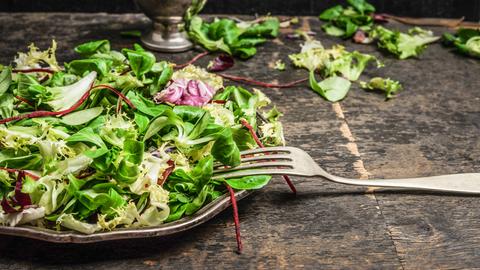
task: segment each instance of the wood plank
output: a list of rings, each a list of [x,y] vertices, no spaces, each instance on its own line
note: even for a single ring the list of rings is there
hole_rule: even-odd
[[[401,81],[406,89],[396,98],[387,102],[382,102],[383,97],[372,93],[368,93],[356,88],[342,104],[346,111],[345,115],[355,137],[367,169],[374,177],[381,178],[409,177],[480,171],[480,140],[478,136],[480,129],[480,111],[478,104],[480,99],[478,75],[480,71],[479,61],[453,54],[439,44],[428,47],[419,59],[399,61],[377,54],[385,60],[387,68],[378,71],[370,70],[367,74],[371,76],[377,75],[388,76]],[[377,193],[377,198],[387,225],[405,269],[453,269],[478,267],[479,263],[480,238],[477,233],[480,228],[479,220],[478,197],[449,196],[440,194],[409,194]],[[443,29],[436,29],[436,33],[441,34]]]

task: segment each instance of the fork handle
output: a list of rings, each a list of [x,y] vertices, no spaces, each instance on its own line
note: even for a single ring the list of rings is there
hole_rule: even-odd
[[[349,179],[331,175],[329,174],[321,175],[324,177],[335,182],[351,185],[355,185],[377,187],[388,187],[403,188],[413,190],[426,190],[448,192],[474,194],[480,194],[480,173],[466,173],[464,174],[455,174],[425,177],[397,179],[371,179],[365,180]]]

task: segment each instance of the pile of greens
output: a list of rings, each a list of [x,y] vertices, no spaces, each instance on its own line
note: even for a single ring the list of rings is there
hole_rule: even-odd
[[[460,53],[470,56],[480,58],[480,30],[470,29],[466,29],[460,28],[455,35],[449,33],[445,33],[443,36],[444,43],[448,46],[453,46]]]
[[[320,19],[327,22],[321,27],[328,35],[346,38],[354,37],[355,42],[366,44],[377,41],[377,46],[393,54],[400,59],[404,59],[412,57],[416,57],[425,49],[427,44],[437,41],[439,37],[434,36],[432,32],[424,30],[418,27],[412,28],[406,34],[396,30],[390,30],[382,26],[374,24],[375,13],[375,7],[364,0],[347,0],[349,5],[345,8],[340,5],[335,6],[326,10],[319,15]]]
[[[375,12],[375,7],[364,0],[347,0],[349,5],[345,8],[341,5],[337,5],[322,12],[319,16],[320,20],[327,21],[321,28],[329,35],[347,38],[352,37],[359,29],[366,32],[370,30],[373,23],[372,13]]]
[[[340,45],[336,45],[329,49],[325,49],[319,41],[315,40],[304,34],[306,41],[302,46],[300,53],[289,55],[289,57],[295,66],[301,68],[306,68],[309,72],[309,77],[310,87],[316,92],[329,101],[334,102],[344,99],[350,90],[351,82],[357,81],[369,62],[375,61],[378,69],[383,66],[376,57],[356,51],[350,52]],[[395,81],[395,84],[388,84],[383,87],[387,89],[377,89],[384,91],[387,99],[391,98],[401,87],[399,83]],[[315,78],[315,73],[319,73],[325,79],[318,83]]]
[[[221,78],[193,65],[174,72],[172,63],[157,60],[153,54],[136,45],[132,49],[112,50],[107,39],[78,45],[75,50],[81,57],[65,64],[64,71],[55,59],[56,44],[46,51],[41,51],[32,44],[29,52],[18,54],[12,67],[3,65],[0,69],[0,99],[2,104],[0,114],[0,223],[12,226],[28,223],[52,229],[70,229],[87,234],[122,227],[154,226],[193,214],[203,206],[226,192],[226,184],[237,189],[257,189],[268,183],[270,176],[256,176],[237,179],[212,179],[214,162],[233,167],[240,164],[240,151],[257,147],[252,133],[240,124],[246,120],[260,135],[260,141],[267,145],[280,145],[284,143],[280,114],[275,107],[267,111],[270,100],[259,91],[250,92],[240,87],[224,86]],[[205,100],[206,93],[213,95],[199,106],[180,105],[154,102],[154,98],[165,91],[170,95],[180,95],[182,102]],[[188,88],[172,88],[180,82],[188,82]],[[257,122],[257,113],[264,114],[264,122]],[[205,92],[205,87],[215,92]]]
[[[198,16],[193,16],[189,22],[188,33],[191,39],[202,46],[209,51],[222,51],[231,55],[237,56],[243,59],[249,58],[255,55],[257,51],[255,47],[266,42],[268,38],[274,38],[278,36],[279,30],[279,19],[272,17],[266,17],[251,21],[236,22],[230,19],[225,18],[221,19],[215,18],[212,23],[208,23]]]

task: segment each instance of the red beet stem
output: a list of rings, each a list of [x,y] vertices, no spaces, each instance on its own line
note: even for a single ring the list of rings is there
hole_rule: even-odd
[[[114,88],[110,86],[106,85],[98,85],[92,88],[93,83],[87,92],[71,107],[65,110],[56,112],[48,111],[36,111],[31,113],[20,115],[14,116],[9,118],[1,119],[0,124],[4,124],[9,122],[23,119],[28,118],[35,118],[51,116],[62,116],[71,113],[77,109],[87,100],[90,95],[91,90],[96,89],[107,89],[113,92],[119,96],[119,98],[123,99],[132,109],[136,109],[132,102],[123,94]]]
[[[201,58],[209,54],[209,52],[207,51],[203,52],[198,54],[189,61],[185,63],[181,64],[177,64],[175,65],[175,69],[180,69],[185,67],[191,64],[192,64]]]
[[[261,142],[253,128],[245,119],[241,119],[241,124],[249,130],[249,132],[257,144],[260,148],[265,148],[262,142]],[[293,183],[288,175],[283,175],[284,180],[285,180],[292,192],[296,195],[297,193],[297,191]]]
[[[236,239],[237,243],[237,251],[240,255],[242,252],[243,246],[242,246],[240,230],[240,224],[239,220],[238,209],[234,191],[227,183],[226,186],[229,192],[233,211],[234,222],[235,226]]]
[[[14,97],[22,102],[27,104],[32,107],[35,107],[34,104],[33,104],[28,100],[20,96],[16,96]]]
[[[31,69],[13,69],[12,72],[15,73],[46,73],[53,74],[54,72],[55,71],[45,68],[33,68]]]
[[[163,185],[167,179],[170,174],[172,173],[175,168],[175,164],[173,160],[168,160],[167,163],[170,166],[167,169],[166,168],[162,174],[162,175],[161,179],[158,179],[157,184],[161,186],[163,186]]]
[[[228,79],[234,81],[248,84],[267,88],[290,88],[300,83],[304,82],[308,80],[308,78],[306,78],[290,82],[289,83],[279,84],[268,83],[254,80],[250,78],[237,76],[222,73],[218,73],[216,74],[226,79]]]
[[[95,89],[107,89],[115,93],[121,99],[127,103],[132,109],[136,109],[135,105],[122,93],[116,89],[108,85],[101,84],[92,88],[92,90]]]

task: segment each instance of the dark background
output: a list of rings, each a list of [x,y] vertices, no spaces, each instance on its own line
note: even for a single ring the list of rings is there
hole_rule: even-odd
[[[342,0],[270,0],[266,1],[258,0],[209,0],[203,13],[216,14],[265,14],[270,12],[275,15],[317,15],[324,9],[338,3],[346,2]],[[379,12],[385,12],[403,16],[428,17],[458,17],[465,16],[467,20],[475,21],[480,20],[480,0],[371,0],[370,2],[376,6]],[[120,13],[139,12],[132,0],[14,0],[0,0],[0,11],[7,12],[99,12]]]

